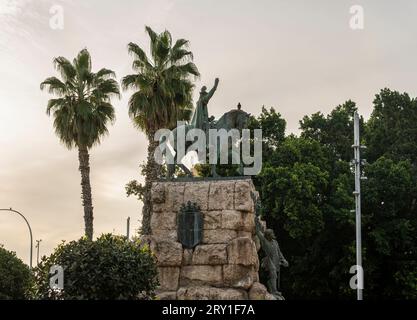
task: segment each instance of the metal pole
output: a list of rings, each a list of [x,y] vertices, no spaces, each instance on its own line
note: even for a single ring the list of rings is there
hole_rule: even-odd
[[[126,234],[128,240],[130,236],[130,217],[128,217],[127,220],[127,229]]]
[[[40,246],[40,242],[43,240],[41,239],[35,241],[38,243],[36,244],[37,252],[37,266],[39,263],[39,256]]]
[[[360,151],[361,147],[360,143],[359,120],[359,116],[356,111],[354,114],[354,146],[353,144],[354,152],[355,181],[355,189],[354,193],[355,197],[355,203],[356,225],[356,251],[357,279],[357,300],[363,300],[363,288],[362,290],[363,282],[362,253],[361,238],[361,183],[360,185],[361,177],[361,166]]]
[[[32,265],[33,247],[33,239],[32,230],[28,221],[25,217],[24,215],[17,211],[12,209],[13,208],[8,208],[10,209],[0,209],[0,211],[10,211],[19,214],[25,221],[28,227],[30,235],[30,253],[29,268],[32,269]]]

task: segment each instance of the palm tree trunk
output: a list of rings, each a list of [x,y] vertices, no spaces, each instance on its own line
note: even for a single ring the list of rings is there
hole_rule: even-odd
[[[85,235],[89,240],[93,240],[93,216],[92,195],[90,181],[90,174],[89,155],[87,147],[83,146],[79,146],[78,151],[79,149],[79,170],[81,174],[81,178],[82,196],[84,211]]]
[[[152,210],[152,204],[151,193],[152,183],[156,181],[160,173],[161,169],[161,165],[156,162],[154,158],[154,154],[157,147],[158,147],[159,143],[154,141],[154,132],[148,132],[148,140],[149,142],[147,152],[147,161],[145,169],[145,189],[143,201],[142,218],[142,222],[141,235],[147,235],[151,234],[151,230],[150,225]]]

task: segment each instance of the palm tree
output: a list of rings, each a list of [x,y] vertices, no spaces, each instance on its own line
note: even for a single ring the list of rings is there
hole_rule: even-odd
[[[93,240],[93,210],[90,179],[89,150],[95,145],[100,144],[101,138],[108,133],[107,125],[115,121],[115,112],[110,100],[113,95],[120,96],[119,85],[114,79],[115,75],[113,71],[104,68],[95,73],[91,71],[91,58],[87,49],[82,49],[72,63],[64,57],[58,57],[53,60],[55,68],[61,74],[61,79],[54,77],[50,77],[43,81],[40,86],[41,90],[45,89],[58,97],[49,100],[46,111],[48,115],[53,115],[55,132],[63,144],[69,149],[78,148],[79,164],[79,170],[81,174],[82,198],[84,210],[85,234],[88,239]]]
[[[193,57],[192,52],[187,50],[189,41],[179,38],[174,44],[170,33],[166,31],[159,34],[155,33],[150,27],[146,26],[145,29],[150,38],[150,59],[146,54],[144,50],[135,43],[128,43],[128,50],[134,59],[132,68],[137,73],[125,76],[122,80],[122,87],[126,90],[130,88],[135,90],[129,101],[129,115],[133,120],[136,126],[145,133],[149,142],[147,153],[147,161],[143,171],[145,175],[145,184],[141,196],[143,200],[142,223],[142,234],[150,234],[150,219],[152,210],[151,195],[151,183],[156,180],[162,167],[154,161],[154,152],[158,145],[154,140],[154,133],[161,128],[175,128],[177,120],[190,120],[192,108],[192,91],[194,86],[190,78],[199,76],[198,69],[192,61]]]

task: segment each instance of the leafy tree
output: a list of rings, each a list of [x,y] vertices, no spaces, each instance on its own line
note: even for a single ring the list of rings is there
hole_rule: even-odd
[[[261,113],[258,117],[251,116],[248,127],[253,130],[254,129],[262,129],[263,137],[266,141],[263,145],[264,147],[274,149],[284,140],[285,136],[286,121],[282,118],[280,113],[276,112],[276,111],[272,106],[269,110],[263,106]]]
[[[349,210],[353,208],[352,179],[349,163],[341,159],[341,151],[347,152],[341,142],[331,138],[339,128],[346,133],[351,125],[351,116],[346,116],[355,105],[348,103],[338,107],[326,118],[319,114],[304,118],[300,138],[294,135],[284,136],[285,128],[285,120],[277,118],[277,125],[272,121],[265,121],[267,111],[263,109],[260,116],[253,123],[262,128],[264,141],[263,152],[263,168],[261,174],[253,179],[260,193],[263,204],[263,214],[269,226],[274,229],[286,258],[290,261],[291,267],[282,271],[282,290],[288,299],[304,298],[317,299],[326,297],[333,299],[346,295],[352,295],[352,290],[344,292],[345,288],[341,283],[349,284],[348,266],[354,264],[353,237],[348,236],[354,233],[354,217]],[[278,135],[276,130],[283,133]]]
[[[264,148],[262,173],[253,179],[261,195],[264,207],[263,214],[268,223],[275,231],[285,256],[290,263],[290,268],[282,270],[282,289],[287,299],[354,299],[355,291],[349,288],[349,268],[355,264],[355,214],[349,211],[354,208],[353,186],[353,174],[350,164],[353,153],[351,146],[353,139],[353,112],[357,109],[352,101],[336,107],[327,117],[318,112],[301,120],[301,137],[287,136],[278,144],[273,145],[270,141],[275,139],[264,130]],[[417,116],[415,100],[406,95],[385,88],[375,99],[375,107],[370,120],[366,123],[361,118],[361,130],[364,134],[364,142],[368,148],[364,153],[369,163],[364,170],[368,179],[362,182],[362,232],[363,260],[365,275],[365,298],[370,299],[416,299],[417,244],[416,233],[417,222],[416,187],[417,175],[416,164],[415,125]]]
[[[416,275],[417,265],[417,218],[416,195],[417,191],[416,182],[416,176],[409,160],[397,162],[381,156],[378,160],[366,167],[367,180],[363,184],[363,212],[364,216],[363,233],[363,242],[365,253],[364,267],[367,291],[370,298],[379,299],[417,298],[417,279]]]
[[[125,76],[122,80],[123,89],[131,89],[135,90],[129,101],[129,114],[136,126],[146,134],[148,140],[147,161],[143,171],[145,175],[145,187],[134,181],[129,183],[128,190],[132,194],[143,194],[139,197],[143,199],[142,224],[142,234],[150,234],[151,199],[150,195],[152,182],[156,180],[161,171],[161,166],[157,164],[154,158],[154,152],[158,145],[154,138],[155,133],[162,128],[174,128],[178,120],[189,120],[192,112],[192,95],[193,85],[190,79],[191,76],[200,76],[197,68],[192,61],[193,57],[192,52],[186,49],[190,41],[183,39],[178,39],[174,44],[171,35],[167,30],[157,35],[148,25],[145,29],[150,39],[150,59],[140,46],[134,43],[129,43],[128,50],[134,59],[132,67],[136,73]],[[131,189],[136,187],[136,191]]]
[[[354,189],[353,172],[350,161],[353,156],[353,114],[356,110],[354,102],[348,101],[334,109],[326,116],[320,113],[304,117],[300,123],[301,129],[300,136],[291,135],[285,136],[285,122],[274,109],[268,110],[264,108],[259,116],[251,119],[251,129],[263,128],[263,163],[262,172],[253,178],[255,185],[261,196],[263,207],[262,214],[268,225],[274,230],[284,254],[291,266],[282,270],[281,286],[286,299],[355,299],[356,292],[350,288],[350,267],[356,264],[355,253],[355,214],[350,210],[354,208],[354,198],[352,193]],[[362,243],[365,278],[365,299],[417,299],[417,170],[416,166],[417,146],[415,142],[417,117],[416,99],[385,88],[376,97],[374,110],[368,123],[361,117],[360,122],[364,143],[368,148],[363,152],[369,163],[364,166],[364,174],[369,179],[362,181]],[[224,174],[236,175],[226,167]]]
[[[330,162],[327,156],[325,148],[317,141],[307,138],[300,138],[293,135],[288,135],[281,143],[275,151],[262,156],[266,155],[265,162],[275,166],[290,166],[298,162],[313,164],[315,166],[324,170],[328,170],[330,167]]]
[[[349,212],[353,205],[353,198],[351,192],[351,178],[349,165],[341,161],[331,165],[326,157],[325,147],[314,140],[292,136],[288,136],[284,141],[274,152],[264,156],[264,166],[260,175],[255,179],[255,183],[261,195],[263,206],[263,214],[269,226],[273,228],[280,242],[281,248],[290,264],[290,268],[282,270],[282,289],[288,299],[311,298],[309,299],[330,298],[335,299],[342,294],[342,280],[348,285],[348,278],[344,279],[347,272],[346,267],[352,265],[354,256],[351,251],[351,247],[353,238],[348,236],[353,231],[354,216]]]
[[[41,262],[35,270],[36,286],[36,298],[43,299],[53,299],[82,300],[86,299],[99,300],[125,300],[148,299],[153,297],[153,292],[157,285],[157,272],[155,259],[148,246],[142,244],[138,241],[129,241],[124,237],[105,234],[92,241],[85,238],[65,244],[60,244],[49,257],[43,257]],[[51,289],[49,285],[50,277],[49,272],[52,265],[62,266],[64,270],[64,290]]]
[[[352,193],[354,189],[353,172],[350,162],[353,156],[353,115],[356,110],[355,103],[350,100],[334,109],[326,116],[321,113],[305,116],[300,123],[301,132],[299,137],[292,135],[285,136],[285,120],[273,109],[267,110],[263,108],[259,116],[251,119],[251,129],[263,128],[263,163],[262,172],[253,178],[256,187],[260,194],[263,206],[263,216],[278,238],[282,250],[291,267],[282,269],[281,287],[286,299],[355,299],[356,292],[350,288],[350,267],[356,264],[355,253],[355,214],[350,210],[354,208],[354,198]],[[417,152],[417,114],[416,99],[410,98],[408,94],[384,89],[374,99],[375,108],[368,123],[361,117],[360,125],[364,143],[368,148],[362,153],[369,162],[363,169],[367,180],[362,181],[362,243],[365,278],[365,299],[417,299],[417,170],[416,166]],[[234,175],[228,168],[223,173]]]
[[[49,100],[47,107],[47,114],[53,116],[55,132],[61,141],[68,149],[78,148],[79,168],[81,175],[82,197],[84,209],[85,234],[91,241],[93,237],[93,210],[90,177],[89,150],[95,145],[100,144],[102,137],[108,133],[107,125],[115,121],[115,112],[110,100],[113,95],[119,96],[119,87],[114,78],[116,74],[112,71],[104,68],[95,73],[92,70],[91,58],[87,49],[82,49],[72,63],[64,57],[58,57],[54,59],[54,64],[62,79],[50,77],[43,81],[40,86],[41,90],[45,89],[58,97]]]
[[[353,115],[355,111],[357,111],[356,105],[353,101],[349,100],[343,104],[338,106],[326,117],[320,112],[314,114],[309,117],[305,115],[300,123],[300,129],[302,130],[301,137],[311,138],[317,141],[322,145],[329,149],[330,154],[337,159],[348,161],[352,158],[353,130]],[[363,120],[361,117],[361,129],[363,126]]]
[[[327,173],[322,171],[317,167],[311,164],[296,162],[292,167],[267,167],[259,177],[262,181],[261,190],[262,194],[269,192],[280,196],[273,203],[267,202],[264,208],[266,212],[273,217],[276,217],[290,237],[299,239],[301,241],[308,239],[313,235],[321,232],[324,226],[321,205],[322,193],[327,184]]]
[[[384,156],[397,160],[409,160],[415,167],[417,163],[417,101],[406,93],[401,93],[386,88],[382,90],[376,96],[374,100],[374,109],[365,129],[365,140],[368,148],[366,154],[369,161],[376,161],[379,157]]]
[[[0,300],[9,300],[28,299],[31,286],[32,276],[28,266],[23,263],[16,255],[15,253],[7,250],[2,246],[0,244]]]

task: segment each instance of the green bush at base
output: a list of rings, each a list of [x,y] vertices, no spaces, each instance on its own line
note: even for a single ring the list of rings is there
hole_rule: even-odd
[[[28,266],[23,263],[16,255],[14,252],[9,251],[5,249],[0,244],[0,300],[10,300],[26,299],[28,296],[31,283],[31,274]]]
[[[112,300],[127,299],[133,300],[138,299],[152,299],[157,283],[157,272],[155,259],[147,245],[143,245],[138,241],[128,241],[125,237],[106,234],[101,236],[94,241],[90,241],[85,238],[65,244],[61,243],[49,257],[44,257],[35,271],[35,299],[90,299],[99,300],[108,299]],[[62,266],[64,273],[64,290],[50,289],[50,268],[54,265]]]

